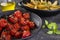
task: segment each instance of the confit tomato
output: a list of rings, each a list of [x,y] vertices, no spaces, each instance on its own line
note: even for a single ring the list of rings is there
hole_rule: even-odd
[[[11,35],[7,35],[5,38],[5,40],[11,40]]]
[[[25,25],[27,24],[24,18],[22,17],[19,22],[20,24]]]
[[[0,27],[4,28],[5,26],[6,28],[7,22],[5,19],[0,19]]]
[[[18,22],[18,18],[11,15],[10,15],[8,19],[11,23],[15,23]]]
[[[22,32],[16,32],[15,36],[16,38],[20,38],[22,34]]]
[[[27,25],[23,26],[22,25],[21,30],[25,31],[24,30],[28,31],[26,30],[30,30],[29,26]]]
[[[31,21],[28,19],[25,20],[28,26],[29,23]]]
[[[28,24],[31,29],[34,29],[35,27],[35,26],[34,22],[29,22],[29,24]]]
[[[12,30],[14,28],[13,24],[8,23],[6,29],[8,31]]]
[[[25,19],[29,19],[30,18],[30,14],[28,13],[24,13],[23,16]]]
[[[20,30],[21,26],[17,23],[14,24],[14,29],[16,30]]]
[[[8,33],[3,31],[1,34],[1,37],[5,38],[6,37]]]
[[[10,34],[13,36],[16,34],[17,30],[13,29],[10,31]]]
[[[2,38],[6,40],[11,40],[11,36],[12,35],[8,34],[8,32],[5,32],[3,31],[1,35]]]
[[[22,12],[18,10],[14,13],[14,16],[18,18],[18,19],[22,17]]]
[[[0,31],[2,31],[2,28],[0,26]]]
[[[23,38],[25,38],[30,36],[31,35],[30,31],[23,31],[22,39]]]

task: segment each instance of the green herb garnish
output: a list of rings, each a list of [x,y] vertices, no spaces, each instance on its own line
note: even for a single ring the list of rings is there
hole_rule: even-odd
[[[45,22],[45,26],[44,24],[42,28],[46,28],[47,26],[48,30],[47,34],[60,34],[60,30],[58,30],[58,25],[54,22],[49,23],[46,19]]]

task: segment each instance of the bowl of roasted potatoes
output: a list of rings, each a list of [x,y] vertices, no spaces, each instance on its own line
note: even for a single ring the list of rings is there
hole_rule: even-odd
[[[60,12],[60,8],[59,1],[58,0],[54,0],[54,2],[52,2],[53,0],[52,1],[44,0],[22,0],[24,1],[20,2],[21,6],[30,11],[34,12],[40,16],[45,16],[43,17],[48,16],[55,15],[59,13]]]

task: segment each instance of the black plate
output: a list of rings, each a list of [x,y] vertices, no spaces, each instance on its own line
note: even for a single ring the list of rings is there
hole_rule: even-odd
[[[48,16],[52,16],[58,14],[60,11],[60,9],[56,10],[41,10],[30,8],[24,5],[24,3],[30,2],[30,0],[24,0],[20,2],[21,6],[26,9],[35,13],[42,17]],[[59,3],[58,2],[58,4],[59,4]]]
[[[35,22],[37,28],[31,31],[31,33],[32,35],[26,38],[21,38],[24,39],[30,38],[34,36],[39,32],[37,31],[40,31],[42,25],[42,21],[40,17],[34,13],[30,12],[28,13],[30,13],[30,17],[33,22]],[[12,11],[3,12],[5,13],[7,17],[15,12],[16,10]],[[21,10],[23,13],[27,11]],[[14,40],[14,39],[13,38],[13,40]]]

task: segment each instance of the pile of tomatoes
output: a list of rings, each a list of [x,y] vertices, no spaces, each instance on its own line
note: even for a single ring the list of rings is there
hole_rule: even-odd
[[[8,16],[7,20],[3,18],[0,19],[0,40],[4,40],[2,39],[7,40],[11,40],[12,37],[19,38],[25,38],[31,35],[31,31],[30,30],[35,28],[35,23],[30,20],[30,14],[28,13],[23,13],[19,10],[18,10],[14,12],[14,14]]]

